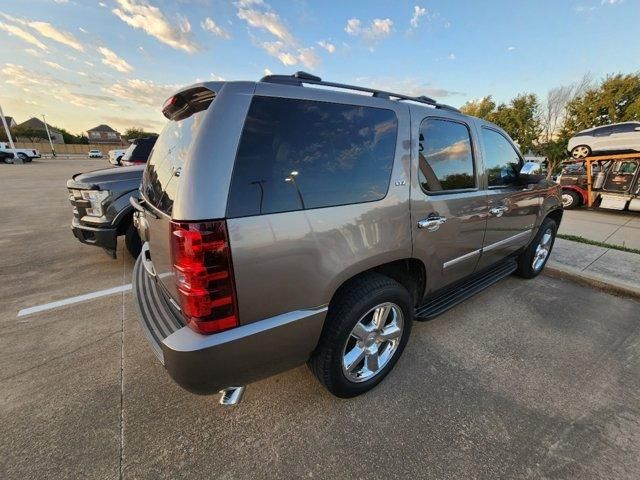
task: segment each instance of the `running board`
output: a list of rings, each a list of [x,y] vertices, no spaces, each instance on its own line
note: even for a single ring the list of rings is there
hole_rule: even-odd
[[[446,288],[440,292],[436,292],[434,296],[428,298],[423,304],[416,308],[415,315],[416,320],[428,320],[437,316],[458,304],[513,273],[517,268],[517,264],[514,259],[510,259],[471,276],[463,281]]]

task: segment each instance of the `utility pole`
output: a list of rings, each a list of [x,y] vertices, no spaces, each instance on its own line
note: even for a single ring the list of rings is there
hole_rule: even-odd
[[[13,152],[14,156],[14,163],[22,163],[21,159],[16,155],[15,150],[15,146],[8,126],[1,106],[0,107],[0,117],[6,133],[10,147]]]
[[[46,121],[45,114],[42,114],[43,120],[45,125],[45,129],[48,136],[49,141],[52,152],[52,156],[55,157],[56,157],[55,149],[54,149],[50,133]]]

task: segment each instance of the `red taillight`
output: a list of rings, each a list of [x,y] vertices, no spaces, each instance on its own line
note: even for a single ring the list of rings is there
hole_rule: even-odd
[[[177,222],[171,221],[171,251],[176,283],[182,309],[189,326],[199,333],[209,334],[229,329],[238,326],[237,307],[229,244],[225,221],[216,221],[200,223],[192,222]]]

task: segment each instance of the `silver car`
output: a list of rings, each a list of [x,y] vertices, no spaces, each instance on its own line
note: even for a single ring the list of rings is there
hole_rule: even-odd
[[[466,116],[431,99],[323,81],[302,71],[292,75],[271,75],[258,82],[205,82],[178,91],[162,109],[169,121],[158,139],[144,173],[135,221],[144,244],[133,273],[134,296],[141,325],[156,356],[178,385],[199,394],[222,392],[221,403],[233,404],[240,400],[245,384],[306,363],[327,390],[340,397],[353,397],[374,388],[394,367],[408,341],[413,321],[431,318],[513,272],[527,279],[538,275],[548,259],[562,215],[559,186],[546,182],[537,163],[526,163],[507,133],[489,122]]]
[[[579,159],[589,157],[593,152],[597,153],[629,151],[640,151],[640,122],[624,122],[583,130],[570,139],[568,143],[568,150],[573,158]]]

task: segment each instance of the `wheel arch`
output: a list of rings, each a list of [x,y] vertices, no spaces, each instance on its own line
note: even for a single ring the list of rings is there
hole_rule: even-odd
[[[396,281],[404,287],[408,291],[411,296],[415,307],[421,303],[426,286],[426,268],[422,261],[415,258],[405,258],[381,264],[361,271],[351,276],[345,280],[336,288],[331,297],[329,304],[345,290],[349,288],[352,283],[372,272],[386,276]]]

